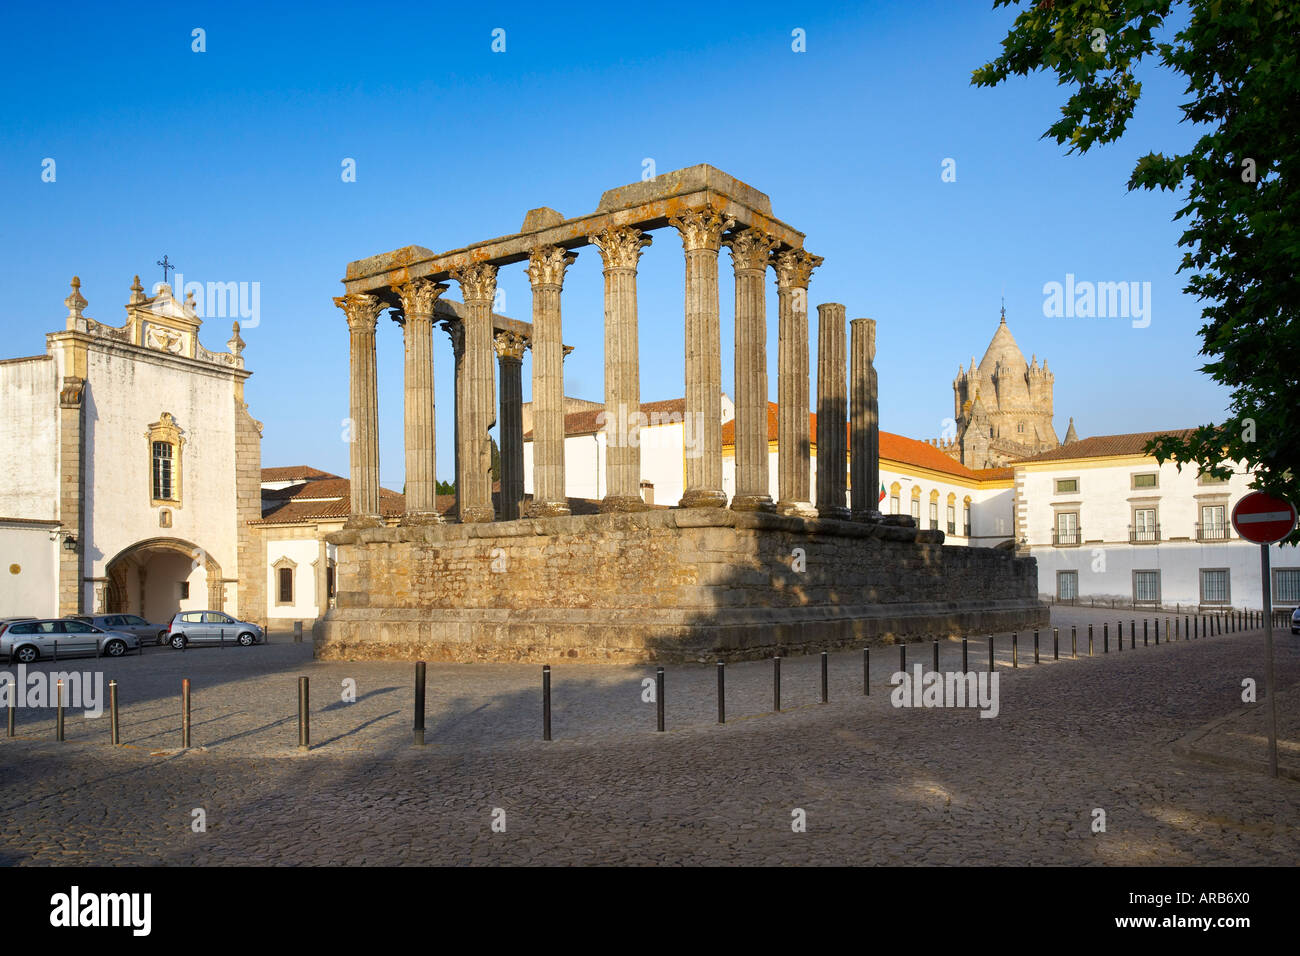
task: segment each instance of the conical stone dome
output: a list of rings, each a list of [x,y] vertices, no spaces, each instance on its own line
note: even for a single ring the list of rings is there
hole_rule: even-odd
[[[999,364],[1009,372],[1023,373],[1027,370],[1028,364],[1012,335],[1006,323],[1004,310],[998,327],[979,365],[980,375],[986,380],[990,380]]]

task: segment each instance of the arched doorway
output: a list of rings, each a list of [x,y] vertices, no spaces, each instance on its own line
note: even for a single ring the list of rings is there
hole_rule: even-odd
[[[134,544],[120,552],[107,564],[106,575],[108,579],[104,612],[137,614],[154,623],[167,623],[179,610],[223,609],[225,603],[224,586],[220,566],[207,551],[192,543],[178,538],[153,538]]]

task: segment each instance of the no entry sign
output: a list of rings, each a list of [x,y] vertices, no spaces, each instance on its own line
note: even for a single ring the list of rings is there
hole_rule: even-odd
[[[1297,515],[1295,507],[1288,501],[1260,492],[1254,492],[1241,499],[1232,511],[1232,525],[1243,539],[1259,544],[1270,544],[1288,536],[1295,526]]]

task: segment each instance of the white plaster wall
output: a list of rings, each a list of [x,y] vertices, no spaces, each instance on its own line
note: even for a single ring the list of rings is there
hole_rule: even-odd
[[[59,542],[50,540],[51,527],[31,527],[0,521],[0,617],[17,616],[51,617],[57,614],[57,587]],[[18,573],[13,573],[12,566],[18,566]]]
[[[50,357],[0,362],[0,517],[52,520],[58,518],[58,441],[59,385],[57,365]]]
[[[234,382],[228,375],[211,373],[172,360],[94,345],[89,349],[86,392],[87,476],[87,555],[89,577],[104,577],[108,563],[119,553],[142,540],[157,537],[175,538],[203,549],[217,561],[224,577],[235,577],[237,540],[234,441]],[[181,453],[181,506],[172,506],[172,527],[159,527],[159,508],[151,507],[151,458],[147,431],[164,411],[172,413],[186,440]]]
[[[1229,598],[1232,606],[1260,609],[1262,602],[1258,546],[1239,540],[1233,530],[1229,541],[1197,542],[1196,536],[1201,504],[1210,495],[1217,503],[1226,492],[1225,520],[1230,524],[1231,508],[1249,492],[1250,475],[1241,470],[1225,484],[1200,485],[1196,467],[1184,467],[1181,474],[1173,463],[1160,464],[1142,455],[1107,461],[1064,461],[1043,469],[1017,468],[1027,514],[1027,539],[1039,568],[1039,592],[1046,598],[1056,598],[1058,570],[1077,570],[1080,602],[1133,601],[1133,570],[1159,570],[1161,602],[1166,606],[1200,604],[1200,569],[1229,569]],[[1133,506],[1156,507],[1161,540],[1156,544],[1129,544]],[[1078,510],[1082,544],[1078,547],[1053,547],[1052,538],[1057,512]],[[1269,556],[1273,567],[1300,567],[1300,551],[1291,546],[1272,546]],[[1157,489],[1133,489],[1131,475],[1158,472]],[[1079,492],[1056,494],[1055,481],[1061,478],[1079,478]]]
[[[267,613],[269,617],[280,619],[315,619],[318,615],[315,561],[319,560],[319,541],[312,539],[276,539],[270,536],[266,543],[267,590]],[[294,578],[294,603],[286,605],[279,604],[278,571],[273,565],[284,557],[296,563]]]

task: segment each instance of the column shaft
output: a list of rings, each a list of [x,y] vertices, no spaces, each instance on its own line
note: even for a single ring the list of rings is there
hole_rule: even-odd
[[[434,372],[432,352],[433,303],[448,287],[444,284],[437,284],[418,277],[405,285],[393,287],[402,300],[405,353],[404,397],[405,435],[405,504],[403,524],[434,523],[440,520],[436,504],[436,460]]]
[[[601,250],[605,268],[605,414],[607,494],[600,504],[603,511],[634,511],[646,508],[640,492],[640,461],[639,434],[642,416],[640,409],[637,314],[636,269],[642,249],[652,241],[635,227],[606,230],[589,240]]]
[[[386,306],[377,296],[364,293],[354,293],[333,299],[335,304],[345,311],[350,331],[350,479],[351,501],[347,527],[371,527],[381,525],[379,502],[379,473],[375,331],[378,315]]]
[[[721,374],[718,269],[718,258],[722,233],[734,225],[734,220],[706,205],[700,210],[691,210],[669,222],[680,231],[685,257],[685,415],[683,425],[685,469],[685,488],[680,507],[723,507],[727,502],[722,486],[721,433]]]
[[[737,510],[773,510],[770,489],[767,423],[766,318],[764,278],[770,252],[777,241],[752,227],[732,236],[723,243],[731,249],[735,279],[735,456],[736,488],[731,507]]]
[[[494,419],[495,376],[493,358],[492,307],[495,295],[497,266],[489,263],[480,263],[452,273],[452,277],[461,284],[466,313],[463,323],[464,332],[463,387],[458,410],[459,482],[460,521],[465,522],[492,522],[495,516],[491,494],[491,451],[489,431]]]
[[[533,453],[534,493],[529,515],[539,517],[566,515],[570,513],[567,498],[564,456],[564,405],[561,291],[566,268],[576,260],[576,254],[551,245],[534,250],[530,257],[528,270],[533,292]]]
[[[847,400],[845,308],[842,304],[829,303],[818,306],[818,326],[817,486],[817,509],[820,516],[841,519],[849,517],[850,512],[846,504],[848,455],[847,442]]]
[[[514,520],[520,517],[520,505],[524,496],[522,405],[522,357],[528,340],[512,332],[504,331],[496,334],[494,338],[500,369],[499,407],[500,465],[500,516],[502,520]]]
[[[812,271],[824,260],[803,250],[790,250],[773,254],[772,261],[777,276],[778,296],[778,510],[786,514],[815,515],[810,496],[809,349],[807,291]]]
[[[851,353],[851,478],[850,482],[852,515],[854,519],[870,519],[879,515],[879,437],[877,380],[873,362],[875,351],[875,320],[861,318],[852,320]]]

